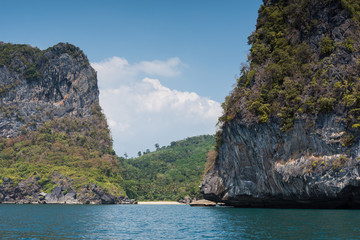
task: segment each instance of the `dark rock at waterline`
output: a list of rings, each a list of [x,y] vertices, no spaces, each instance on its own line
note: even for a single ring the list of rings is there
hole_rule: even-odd
[[[51,193],[47,194],[45,197],[46,202],[49,203],[64,203],[64,201],[65,199],[60,186],[57,186],[52,189]]]
[[[35,174],[34,176],[33,176],[18,183],[18,185],[14,185],[12,181],[10,179],[6,178],[3,179],[3,185],[0,185],[0,202],[5,202],[14,203],[22,201],[29,202],[34,202],[38,201],[38,198],[41,187],[37,182],[38,178]]]
[[[92,183],[86,186],[77,192],[72,188],[71,184],[72,180],[65,176],[55,172],[53,176],[56,186],[48,193],[41,192],[42,188],[37,182],[38,178],[36,175],[22,181],[17,185],[13,184],[11,180],[7,178],[3,178],[3,185],[0,185],[0,203],[34,204],[137,204],[136,199],[130,199],[124,196],[115,196],[106,192],[100,187]]]

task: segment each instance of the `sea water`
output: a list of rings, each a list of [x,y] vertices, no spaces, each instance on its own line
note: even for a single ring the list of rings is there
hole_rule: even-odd
[[[192,207],[184,205],[16,205],[0,204],[0,239],[360,239],[360,211],[356,210],[301,210],[279,209],[247,209],[220,207]]]

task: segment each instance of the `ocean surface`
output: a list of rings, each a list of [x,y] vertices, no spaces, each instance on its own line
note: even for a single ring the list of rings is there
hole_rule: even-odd
[[[16,205],[0,204],[0,239],[360,239],[360,211],[356,210],[290,210],[268,209],[244,209],[220,207],[193,207],[182,205],[97,205],[93,206],[87,205]]]

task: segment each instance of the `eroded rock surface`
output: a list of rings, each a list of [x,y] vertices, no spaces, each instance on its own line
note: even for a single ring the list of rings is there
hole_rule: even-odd
[[[249,65],[242,68],[240,76],[234,89],[223,104],[224,114],[220,119],[220,129],[217,142],[218,157],[211,162],[212,166],[205,176],[200,187],[206,199],[240,207],[288,207],[321,208],[360,208],[360,129],[359,66],[360,50],[359,34],[360,9],[357,1],[318,0],[310,1],[278,1],[266,0],[260,8],[256,29],[249,39],[251,46],[249,57]]]
[[[12,183],[12,181],[7,178],[3,178],[3,185],[0,185],[0,203],[32,204],[137,204],[136,200],[128,198],[124,196],[115,196],[106,192],[100,187],[92,183],[84,187],[77,191],[74,190],[71,184],[72,180],[65,176],[58,173],[53,173],[53,184],[55,184],[50,193],[43,193],[41,187],[37,182],[39,178],[35,172],[34,176],[22,181],[16,185]]]
[[[201,185],[201,189],[207,199],[218,202],[223,202],[231,205],[245,207],[279,207],[356,208],[360,208],[360,143],[354,144],[352,148],[344,147],[338,139],[344,133],[344,125],[336,119],[335,115],[323,115],[313,128],[307,128],[304,122],[297,121],[292,131],[284,133],[280,131],[279,123],[275,122],[258,125],[245,125],[235,121],[225,126],[223,134],[223,143],[219,150],[219,158],[214,169],[208,172]]]
[[[86,117],[91,115],[91,105],[97,102],[99,93],[95,71],[91,68],[87,58],[81,50],[69,44],[60,43],[44,51],[34,48],[28,47],[28,54],[22,54],[20,57],[15,54],[11,55],[8,63],[0,66],[0,137],[11,138],[17,136],[26,130],[35,130],[42,126],[45,122],[58,118],[67,117]],[[0,47],[6,43],[0,43]]]

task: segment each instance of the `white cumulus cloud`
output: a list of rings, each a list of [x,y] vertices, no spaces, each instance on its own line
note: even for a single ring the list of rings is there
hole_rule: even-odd
[[[151,61],[143,61],[135,65],[134,66],[134,70],[140,71],[150,75],[157,75],[167,77],[172,77],[177,76],[181,73],[179,68],[184,65],[180,60],[179,58],[175,57],[176,58],[171,58],[166,61],[161,61],[157,60]]]
[[[202,134],[214,134],[217,120],[221,113],[221,108],[219,103],[208,98],[200,96],[194,92],[180,91],[169,88],[161,84],[159,77],[172,77],[181,74],[180,69],[184,64],[177,58],[172,58],[166,61],[144,61],[139,63],[131,64],[124,58],[114,57],[105,61],[92,64],[98,74],[98,78],[100,89],[100,103],[107,117],[114,141],[114,147],[116,152],[120,155],[126,152],[130,156],[135,156],[138,151],[144,151],[148,148],[153,150],[155,142],[161,145],[167,145],[172,141],[179,140],[184,138]]]
[[[177,76],[181,73],[181,68],[185,66],[178,57],[172,58],[165,61],[156,60],[152,61],[142,61],[138,63],[131,64],[124,58],[114,56],[101,62],[92,63],[93,68],[100,74],[99,83],[100,88],[110,88],[117,87],[123,84],[131,82],[142,76],[172,77]]]

